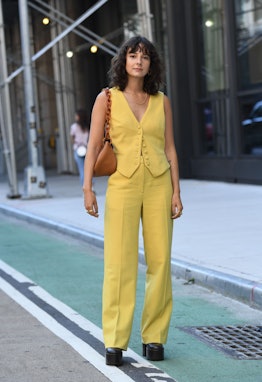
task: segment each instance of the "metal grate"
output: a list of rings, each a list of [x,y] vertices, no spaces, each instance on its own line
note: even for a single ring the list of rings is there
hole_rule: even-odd
[[[191,334],[204,341],[216,348],[238,359],[256,359],[254,360],[262,359],[262,326],[257,326],[245,325],[243,326],[214,326],[192,327],[184,327],[178,328],[184,331]]]

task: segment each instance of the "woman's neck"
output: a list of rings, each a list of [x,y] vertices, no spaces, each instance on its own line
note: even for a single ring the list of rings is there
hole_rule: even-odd
[[[124,90],[125,93],[134,94],[138,94],[145,93],[143,89],[144,80],[142,79],[129,79],[127,85]]]

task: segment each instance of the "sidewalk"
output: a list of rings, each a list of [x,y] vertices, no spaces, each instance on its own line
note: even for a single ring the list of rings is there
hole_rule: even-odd
[[[183,216],[174,222],[174,236],[172,248],[172,268],[174,275],[197,283],[261,309],[262,305],[262,241],[261,237],[262,217],[262,187],[254,185],[231,184],[220,182],[189,180],[181,180],[181,192],[184,209]],[[84,209],[81,187],[77,176],[47,173],[47,179],[50,198],[26,200],[20,199],[10,199],[6,197],[9,191],[7,181],[0,178],[0,212],[42,224],[84,239],[103,246],[103,212],[107,178],[95,178],[95,186],[99,208],[99,218],[95,219],[87,215]],[[23,194],[23,179],[19,184],[19,192]],[[141,260],[142,258],[142,238],[140,233]]]

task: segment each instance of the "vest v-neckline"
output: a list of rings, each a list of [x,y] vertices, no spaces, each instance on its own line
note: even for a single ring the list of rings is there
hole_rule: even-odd
[[[129,104],[123,92],[120,93],[122,93],[122,97],[123,97],[127,105],[130,112],[134,119],[135,119],[136,123],[139,123],[140,124],[144,118],[144,117],[146,114],[149,108],[151,100],[151,96],[149,93],[149,98],[147,104],[147,106],[141,118],[139,119],[141,120],[138,120]]]

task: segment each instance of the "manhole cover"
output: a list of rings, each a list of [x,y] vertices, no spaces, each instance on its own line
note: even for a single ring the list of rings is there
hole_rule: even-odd
[[[191,334],[204,341],[216,348],[225,352],[235,358],[240,359],[262,359],[262,326],[255,326],[246,325],[242,326],[213,326],[191,327],[180,327],[179,329]]]

